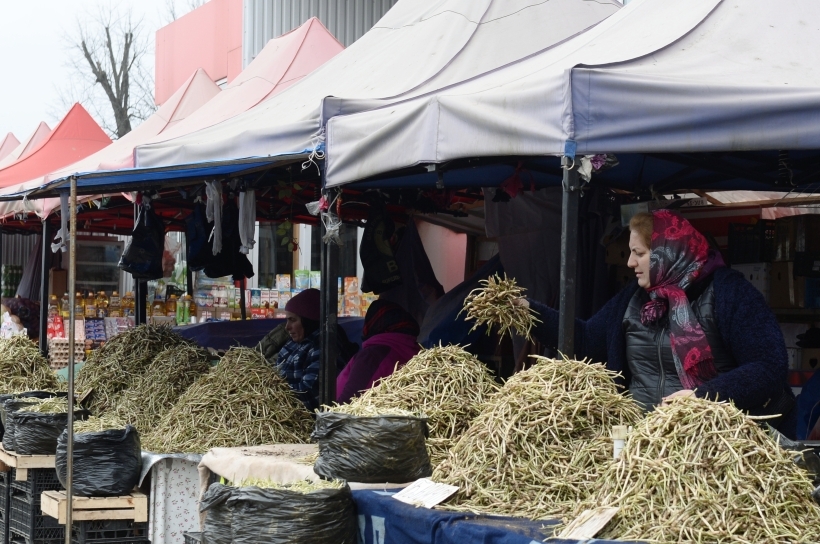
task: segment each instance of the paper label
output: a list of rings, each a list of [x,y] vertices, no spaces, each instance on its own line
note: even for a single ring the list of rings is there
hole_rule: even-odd
[[[459,487],[435,482],[427,478],[422,478],[395,494],[393,498],[405,503],[426,508],[431,508],[442,502],[458,491]]]

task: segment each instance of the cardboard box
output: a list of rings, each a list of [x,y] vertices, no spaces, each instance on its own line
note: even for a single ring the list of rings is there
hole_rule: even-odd
[[[49,293],[55,295],[60,299],[67,291],[67,270],[55,270],[53,269],[49,271]]]
[[[762,294],[767,303],[770,301],[771,263],[750,263],[748,264],[741,264],[733,265],[732,268],[742,273],[747,280]]]
[[[802,308],[805,304],[805,277],[794,277],[794,263],[790,261],[788,262],[776,262],[771,264],[770,283],[770,296],[769,303],[772,308]]]
[[[629,241],[629,232],[627,228],[621,235],[606,246],[605,262],[608,264],[615,265],[621,267],[626,267],[629,257],[630,252],[628,243]]]
[[[805,348],[801,350],[801,364],[799,370],[810,371],[820,370],[820,348],[811,348],[809,349]]]

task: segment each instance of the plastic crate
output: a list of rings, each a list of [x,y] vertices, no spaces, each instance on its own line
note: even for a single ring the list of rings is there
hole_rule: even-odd
[[[24,542],[28,544],[57,544],[65,541],[65,527],[59,524],[57,520],[41,513],[39,499],[32,501],[23,493],[16,493],[12,490],[8,523],[9,531],[9,539],[13,542]]]
[[[776,252],[775,220],[761,220],[754,224],[729,223],[728,236],[728,257],[731,264],[738,264],[768,262],[773,262]]]
[[[132,544],[148,542],[148,522],[139,523],[128,520],[95,520],[93,521],[79,521],[74,523],[72,541],[76,544],[104,544],[127,543]]]
[[[28,469],[28,476],[26,480],[21,480],[11,479],[11,484],[12,494],[19,492],[24,493],[30,501],[36,501],[39,505],[40,495],[45,491],[60,490],[64,489],[57,476],[56,469],[49,468],[43,469]]]
[[[202,541],[201,537],[202,533],[200,532],[184,532],[183,534],[184,540],[184,544],[200,544]]]
[[[5,523],[8,519],[8,505],[11,479],[13,478],[12,470],[0,472],[0,519]]]

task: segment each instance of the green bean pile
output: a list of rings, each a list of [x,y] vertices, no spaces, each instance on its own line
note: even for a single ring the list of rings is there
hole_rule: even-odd
[[[101,432],[111,430],[124,430],[126,426],[126,422],[114,415],[109,414],[100,417],[92,416],[82,421],[74,421],[74,435],[79,434]]]
[[[211,369],[209,353],[204,349],[188,344],[182,344],[160,351],[150,364],[144,374],[135,377],[128,389],[122,392],[116,413],[121,419],[132,424],[143,434],[148,433],[157,425],[164,414],[178,401],[180,397],[194,382]]]
[[[531,331],[535,324],[541,322],[536,317],[537,313],[528,306],[521,305],[514,303],[524,296],[525,289],[517,285],[514,278],[501,277],[496,274],[485,280],[480,280],[482,286],[473,290],[465,299],[463,310],[467,312],[465,320],[475,320],[476,322],[471,331],[483,325],[498,325],[501,336],[514,330],[520,335],[530,339]],[[488,335],[493,327],[488,327]]]
[[[425,414],[427,418],[430,433],[427,444],[431,462],[435,467],[445,456],[448,450],[465,431],[474,417],[478,415],[484,402],[500,389],[486,365],[458,345],[449,345],[423,349],[403,366],[349,403],[349,410],[370,410],[384,414],[392,409]]]
[[[586,508],[615,505],[621,509],[599,538],[635,539],[665,543],[729,542],[750,544],[763,542],[792,543],[820,542],[820,509],[811,498],[812,486],[806,473],[792,462],[792,454],[785,451],[752,419],[729,403],[718,403],[692,397],[683,397],[658,408],[632,429],[618,460],[610,462],[597,481],[598,491],[576,509],[575,516]]]
[[[634,425],[642,416],[641,410],[633,400],[619,392],[613,380],[617,375],[605,369],[603,365],[571,360],[553,360],[537,356],[537,364],[511,377],[499,392],[486,401],[480,414],[442,462],[434,469],[433,480],[459,486],[459,492],[446,503],[446,508],[464,511],[520,516],[536,519],[559,516],[571,511],[579,501],[588,498],[600,484],[599,478],[614,449],[610,437],[612,425]]]
[[[54,414],[59,413],[68,413],[67,397],[53,397],[52,398],[40,399],[32,399],[34,404],[24,407],[21,411],[25,412],[44,413],[50,413]]]
[[[131,383],[145,372],[158,353],[168,348],[195,345],[167,327],[151,325],[140,325],[113,338],[92,353],[78,374],[75,389],[79,394],[94,389],[87,407],[94,413],[101,414],[115,409],[122,391],[129,387]]]
[[[312,416],[292,391],[286,381],[265,360],[260,352],[249,348],[231,348],[217,366],[199,379],[185,391],[152,431],[143,437],[142,444],[144,450],[160,453],[203,453],[214,447],[233,447],[283,443],[307,443],[313,424]]]
[[[0,339],[0,392],[18,392],[34,390],[56,390],[60,385],[58,379],[50,367],[47,360],[42,356],[37,346],[24,336],[19,335],[6,339]]]
[[[248,478],[237,483],[234,487],[256,487],[262,489],[274,489],[291,491],[295,493],[308,494],[314,491],[325,489],[342,489],[346,486],[346,482],[337,479],[331,480],[326,480],[318,479],[314,481],[305,479],[290,483],[282,483],[269,480],[254,478]]]

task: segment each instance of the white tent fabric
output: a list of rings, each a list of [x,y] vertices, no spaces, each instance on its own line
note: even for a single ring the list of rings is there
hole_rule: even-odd
[[[14,150],[4,156],[0,161],[0,168],[3,168],[15,162],[21,157],[32,150],[50,134],[51,130],[49,126],[44,122],[40,122],[37,127],[26,140],[18,144]]]
[[[443,91],[376,110],[330,119],[327,126],[327,182],[332,186],[423,163],[436,163],[463,157],[511,155],[563,155],[574,141],[579,154],[618,152],[686,152],[820,148],[820,3],[813,0],[689,0],[680,3],[663,0],[635,0],[597,27],[556,48]]]
[[[398,100],[458,82],[551,47],[584,31],[617,11],[622,5],[614,0],[401,0],[371,30],[344,51],[293,86],[247,112],[219,124],[173,140],[138,147],[136,152],[137,167],[152,167],[313,151],[321,144],[323,123],[327,116],[368,107],[373,100],[385,99]],[[353,98],[349,103],[331,100],[322,110],[325,97]]]

